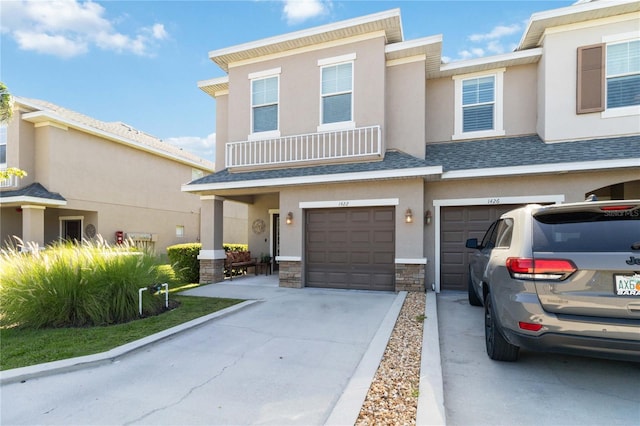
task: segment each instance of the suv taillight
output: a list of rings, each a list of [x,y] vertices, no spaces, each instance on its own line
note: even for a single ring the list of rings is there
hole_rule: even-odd
[[[561,259],[543,259],[521,258],[508,258],[506,261],[506,266],[512,278],[524,280],[546,280],[561,281],[566,279],[578,269],[571,260]]]

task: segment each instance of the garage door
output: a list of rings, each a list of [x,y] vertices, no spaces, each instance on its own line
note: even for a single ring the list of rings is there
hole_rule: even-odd
[[[470,238],[477,238],[481,240],[489,225],[504,213],[518,207],[517,205],[499,205],[495,206],[475,206],[453,207],[443,207],[441,211],[441,221],[440,286],[441,290],[466,290],[468,279],[468,266],[469,256],[473,251],[465,248],[465,241]]]
[[[305,286],[312,287],[395,291],[395,207],[390,207],[351,208],[308,210],[306,214],[305,277]]]

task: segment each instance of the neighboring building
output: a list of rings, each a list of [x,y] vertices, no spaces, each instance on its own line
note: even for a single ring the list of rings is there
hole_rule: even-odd
[[[405,41],[398,9],[209,52],[209,56],[228,76],[200,82],[199,87],[217,100],[217,135],[216,172],[183,186],[183,191],[200,194],[203,200],[201,270],[202,281],[223,280],[221,221],[224,199],[249,203],[250,251],[272,253],[279,263],[280,286],[298,287],[309,286],[383,290],[466,289],[467,279],[467,237],[481,237],[491,221],[504,211],[524,203],[554,203],[580,201],[593,192],[601,199],[640,198],[640,1],[609,1],[584,3],[532,15],[518,48],[513,53],[445,64],[441,60],[441,35]]]
[[[200,198],[180,191],[180,186],[214,171],[214,164],[191,154],[120,122],[102,122],[44,101],[15,97],[14,117],[0,134],[0,168],[15,167],[26,171],[29,175],[22,179],[10,179],[1,183],[0,194],[2,244],[14,236],[43,245],[62,239],[77,240],[90,239],[99,234],[109,242],[116,242],[116,232],[122,232],[123,239],[132,238],[138,245],[152,248],[162,254],[170,244],[200,241]],[[246,242],[246,208],[233,206],[233,224],[229,228],[239,243]]]

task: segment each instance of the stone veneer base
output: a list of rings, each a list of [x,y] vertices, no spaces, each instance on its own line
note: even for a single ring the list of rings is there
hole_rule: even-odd
[[[425,292],[425,264],[396,264],[396,280],[395,291],[421,292]]]
[[[302,263],[298,261],[279,261],[279,287],[296,288],[302,288],[302,279],[301,275],[302,271]]]
[[[224,259],[200,259],[200,284],[215,283],[224,281]]]

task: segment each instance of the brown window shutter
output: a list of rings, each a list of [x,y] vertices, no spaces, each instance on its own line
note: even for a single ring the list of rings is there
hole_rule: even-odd
[[[605,85],[605,44],[598,44],[589,46],[579,47],[577,51],[577,114],[597,112],[603,111],[605,108],[604,89]]]

